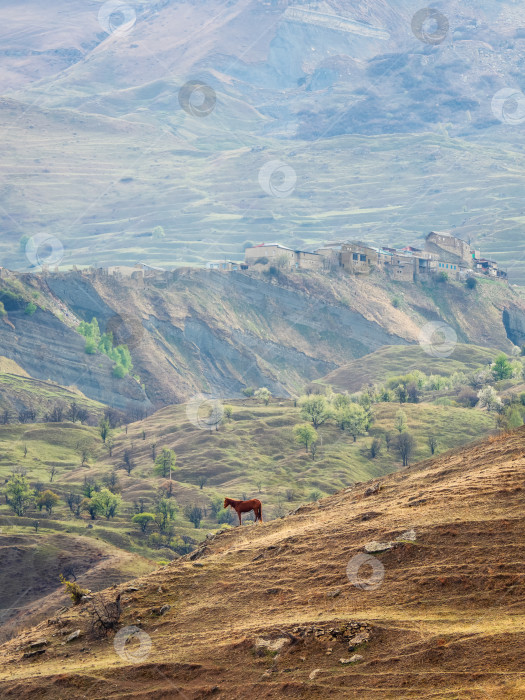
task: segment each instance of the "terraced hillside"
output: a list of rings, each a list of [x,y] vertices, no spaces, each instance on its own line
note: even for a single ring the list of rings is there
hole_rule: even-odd
[[[3,646],[0,687],[4,697],[79,698],[85,697],[162,698],[181,695],[194,700],[213,694],[242,699],[247,693],[268,698],[412,698],[519,699],[525,692],[525,677],[520,661],[525,638],[524,579],[520,564],[524,555],[523,478],[525,428],[516,432],[460,449],[370,483],[358,484],[271,523],[224,532],[207,541],[198,552],[146,576],[105,591],[104,598],[109,605],[120,595],[122,610],[115,630],[100,638],[90,631],[91,603],[59,612],[48,622],[25,632]],[[75,629],[77,638],[63,643]]]

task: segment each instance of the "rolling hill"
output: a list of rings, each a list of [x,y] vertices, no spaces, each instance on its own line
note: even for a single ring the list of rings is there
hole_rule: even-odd
[[[384,383],[387,379],[408,373],[416,369],[426,374],[449,375],[457,371],[466,372],[485,367],[493,361],[497,353],[488,349],[471,345],[457,344],[449,356],[440,358],[432,356],[425,352],[421,346],[412,346],[399,348],[386,346],[366,356],[341,367],[322,378],[319,382],[333,387],[334,391],[345,392],[355,392],[361,390],[364,386]]]
[[[523,644],[523,574],[518,563],[523,559],[523,429],[508,434],[442,455],[369,484],[358,484],[270,523],[231,530],[207,540],[198,552],[126,584],[105,590],[101,597],[109,608],[119,595],[121,610],[113,632],[100,636],[91,631],[93,603],[58,611],[50,620],[3,645],[0,687],[4,697],[76,698],[109,696],[120,698],[204,697],[215,694],[239,699],[248,693],[269,698],[333,696],[339,698],[429,698],[442,697],[518,699],[525,693],[525,679],[520,661]]]

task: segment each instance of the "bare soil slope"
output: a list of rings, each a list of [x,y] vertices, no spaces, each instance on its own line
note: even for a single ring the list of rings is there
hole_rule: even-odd
[[[2,698],[203,698],[207,697],[310,698],[472,698],[523,698],[525,681],[521,658],[524,641],[524,578],[521,564],[524,552],[523,479],[525,428],[490,440],[388,476],[372,484],[359,484],[283,519],[220,533],[196,552],[132,583],[106,590],[107,601],[122,593],[123,612],[119,627],[139,626],[143,638],[117,654],[114,636],[97,640],[89,634],[89,604],[65,612],[3,646],[0,689]],[[390,550],[373,555],[374,586],[354,585],[369,576],[371,569],[363,565],[357,578],[347,575],[347,566],[371,541],[390,542],[401,538]],[[23,658],[30,643],[38,640],[43,653]],[[64,644],[64,632],[81,630],[80,638]],[[348,665],[340,662],[357,653],[361,658]]]

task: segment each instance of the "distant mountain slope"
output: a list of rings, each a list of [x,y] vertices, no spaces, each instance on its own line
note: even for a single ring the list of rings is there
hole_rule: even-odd
[[[0,253],[4,266],[28,269],[30,262],[19,248],[20,238],[43,230],[59,238],[65,247],[62,264],[134,262],[138,256],[160,264],[203,263],[212,258],[241,257],[243,242],[276,238],[307,247],[335,237],[369,238],[382,243],[412,243],[433,229],[452,229],[510,268],[512,281],[525,280],[521,181],[525,170],[520,104],[525,19],[517,2],[451,2],[439,9],[437,42],[432,41],[436,29],[431,22],[426,35],[411,26],[421,4],[416,0],[350,4],[339,1],[280,3],[245,0],[225,5],[217,0],[165,0],[124,3],[125,13],[109,3],[54,0],[45,6],[30,0],[22,20],[18,2],[7,0],[2,5],[2,49],[0,53],[0,118],[7,124],[0,150],[5,181],[1,191],[6,215],[0,218]],[[283,161],[298,176],[294,191],[281,199],[265,194],[257,177],[268,161]],[[194,79],[212,88],[211,112],[203,119],[178,101],[181,87]],[[150,232],[160,224],[167,231],[164,240],[154,239]],[[119,19],[130,20],[126,31],[118,31]]]
[[[333,371],[319,381],[324,384],[328,384],[338,391],[357,392],[364,386],[383,382],[390,377],[408,373],[413,370],[417,369],[427,374],[449,375],[457,371],[467,372],[484,367],[495,359],[497,352],[487,349],[469,345],[458,344],[448,357],[439,358],[433,357],[424,351],[421,346],[402,347],[384,347],[371,354],[358,359]]]
[[[519,698],[525,693],[525,676],[521,664],[525,586],[520,565],[524,555],[525,530],[522,477],[524,428],[513,433],[453,452],[372,483],[361,484],[306,507],[282,520],[231,530],[208,540],[198,552],[155,572],[105,592],[108,603],[121,593],[123,609],[118,625],[119,635],[94,639],[89,630],[89,604],[57,614],[57,621],[24,631],[2,647],[1,690],[6,697],[79,698],[91,693],[133,698],[180,696],[196,698],[219,693],[235,699],[255,695],[278,699],[289,697],[382,698],[390,700],[415,697],[426,700],[437,696]],[[81,638],[62,646],[58,629],[81,630]],[[44,652],[29,659],[22,656],[38,639]],[[375,554],[364,555],[368,544]]]

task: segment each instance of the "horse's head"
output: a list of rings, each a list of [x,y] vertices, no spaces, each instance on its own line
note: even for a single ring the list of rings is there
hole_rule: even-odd
[[[230,504],[231,506],[231,499],[227,498],[225,498],[223,508],[227,508]]]

